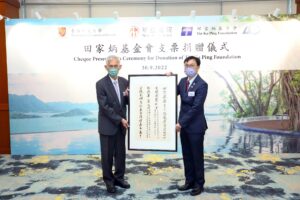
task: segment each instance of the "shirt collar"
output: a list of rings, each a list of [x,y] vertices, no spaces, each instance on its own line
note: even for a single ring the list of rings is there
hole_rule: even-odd
[[[112,82],[112,83],[117,82],[118,84],[118,78],[116,79],[114,79],[109,76],[109,77]]]
[[[191,87],[192,84],[196,78],[198,74],[196,74],[193,78],[189,80],[189,84]],[[188,79],[187,78],[187,80],[188,80]]]

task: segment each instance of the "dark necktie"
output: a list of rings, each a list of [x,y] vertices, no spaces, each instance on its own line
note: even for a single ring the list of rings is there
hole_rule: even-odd
[[[187,80],[186,85],[186,93],[188,91],[189,85],[190,84],[189,80]]]

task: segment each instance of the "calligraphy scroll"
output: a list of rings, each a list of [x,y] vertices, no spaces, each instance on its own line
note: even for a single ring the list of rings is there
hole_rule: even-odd
[[[129,125],[130,123],[128,142],[128,150],[169,151],[177,151],[177,135],[175,131],[175,127],[177,119],[177,94],[176,90],[177,80],[177,75],[170,76],[160,75],[129,75],[130,100],[129,111]]]

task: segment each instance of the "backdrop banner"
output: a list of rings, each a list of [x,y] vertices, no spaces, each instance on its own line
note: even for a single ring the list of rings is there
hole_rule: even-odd
[[[288,135],[272,135],[280,144],[273,148],[274,144],[266,134],[258,134],[254,136],[249,132],[232,128],[232,119],[255,117],[266,117],[272,119],[285,113],[288,107],[284,100],[284,94],[281,90],[285,73],[291,72],[293,77],[300,70],[300,19],[298,15],[276,17],[268,16],[241,16],[237,17],[227,16],[177,17],[162,17],[158,19],[153,17],[125,18],[114,19],[110,18],[72,19],[6,19],[6,37],[10,115],[11,149],[12,154],[85,154],[100,153],[99,136],[97,130],[97,117],[98,107],[96,97],[95,82],[107,74],[104,67],[106,57],[110,55],[120,56],[122,67],[119,75],[126,78],[133,74],[164,74],[170,71],[178,75],[178,82],[184,75],[183,60],[191,54],[201,59],[200,75],[209,85],[205,108],[209,128],[205,138],[205,152],[230,152],[234,148],[244,148],[238,142],[243,137],[260,137],[267,146],[248,140],[251,152],[258,151],[257,145],[278,152],[300,152],[298,137],[290,139]],[[229,134],[231,139],[226,139]],[[289,141],[292,145],[286,145]]]

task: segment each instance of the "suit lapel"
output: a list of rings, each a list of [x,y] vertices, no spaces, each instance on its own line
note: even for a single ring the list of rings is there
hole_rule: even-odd
[[[187,77],[185,77],[181,85],[181,89],[185,92],[183,93],[188,93],[190,91],[195,91],[197,88],[199,84],[200,80],[201,79],[199,75],[197,75],[195,79],[189,87],[187,91],[186,92],[186,87]]]
[[[195,91],[197,88],[199,84],[200,78],[200,77],[198,74],[193,82],[190,86],[188,90],[189,91]]]
[[[182,82],[181,86],[181,90],[185,92],[183,93],[187,93],[186,88],[187,77],[186,76]]]
[[[124,87],[127,87],[123,84],[125,83],[119,78],[118,83],[119,83],[119,87],[121,100],[121,105],[125,104],[124,103],[124,100],[123,95],[124,97],[123,92],[127,89]]]

